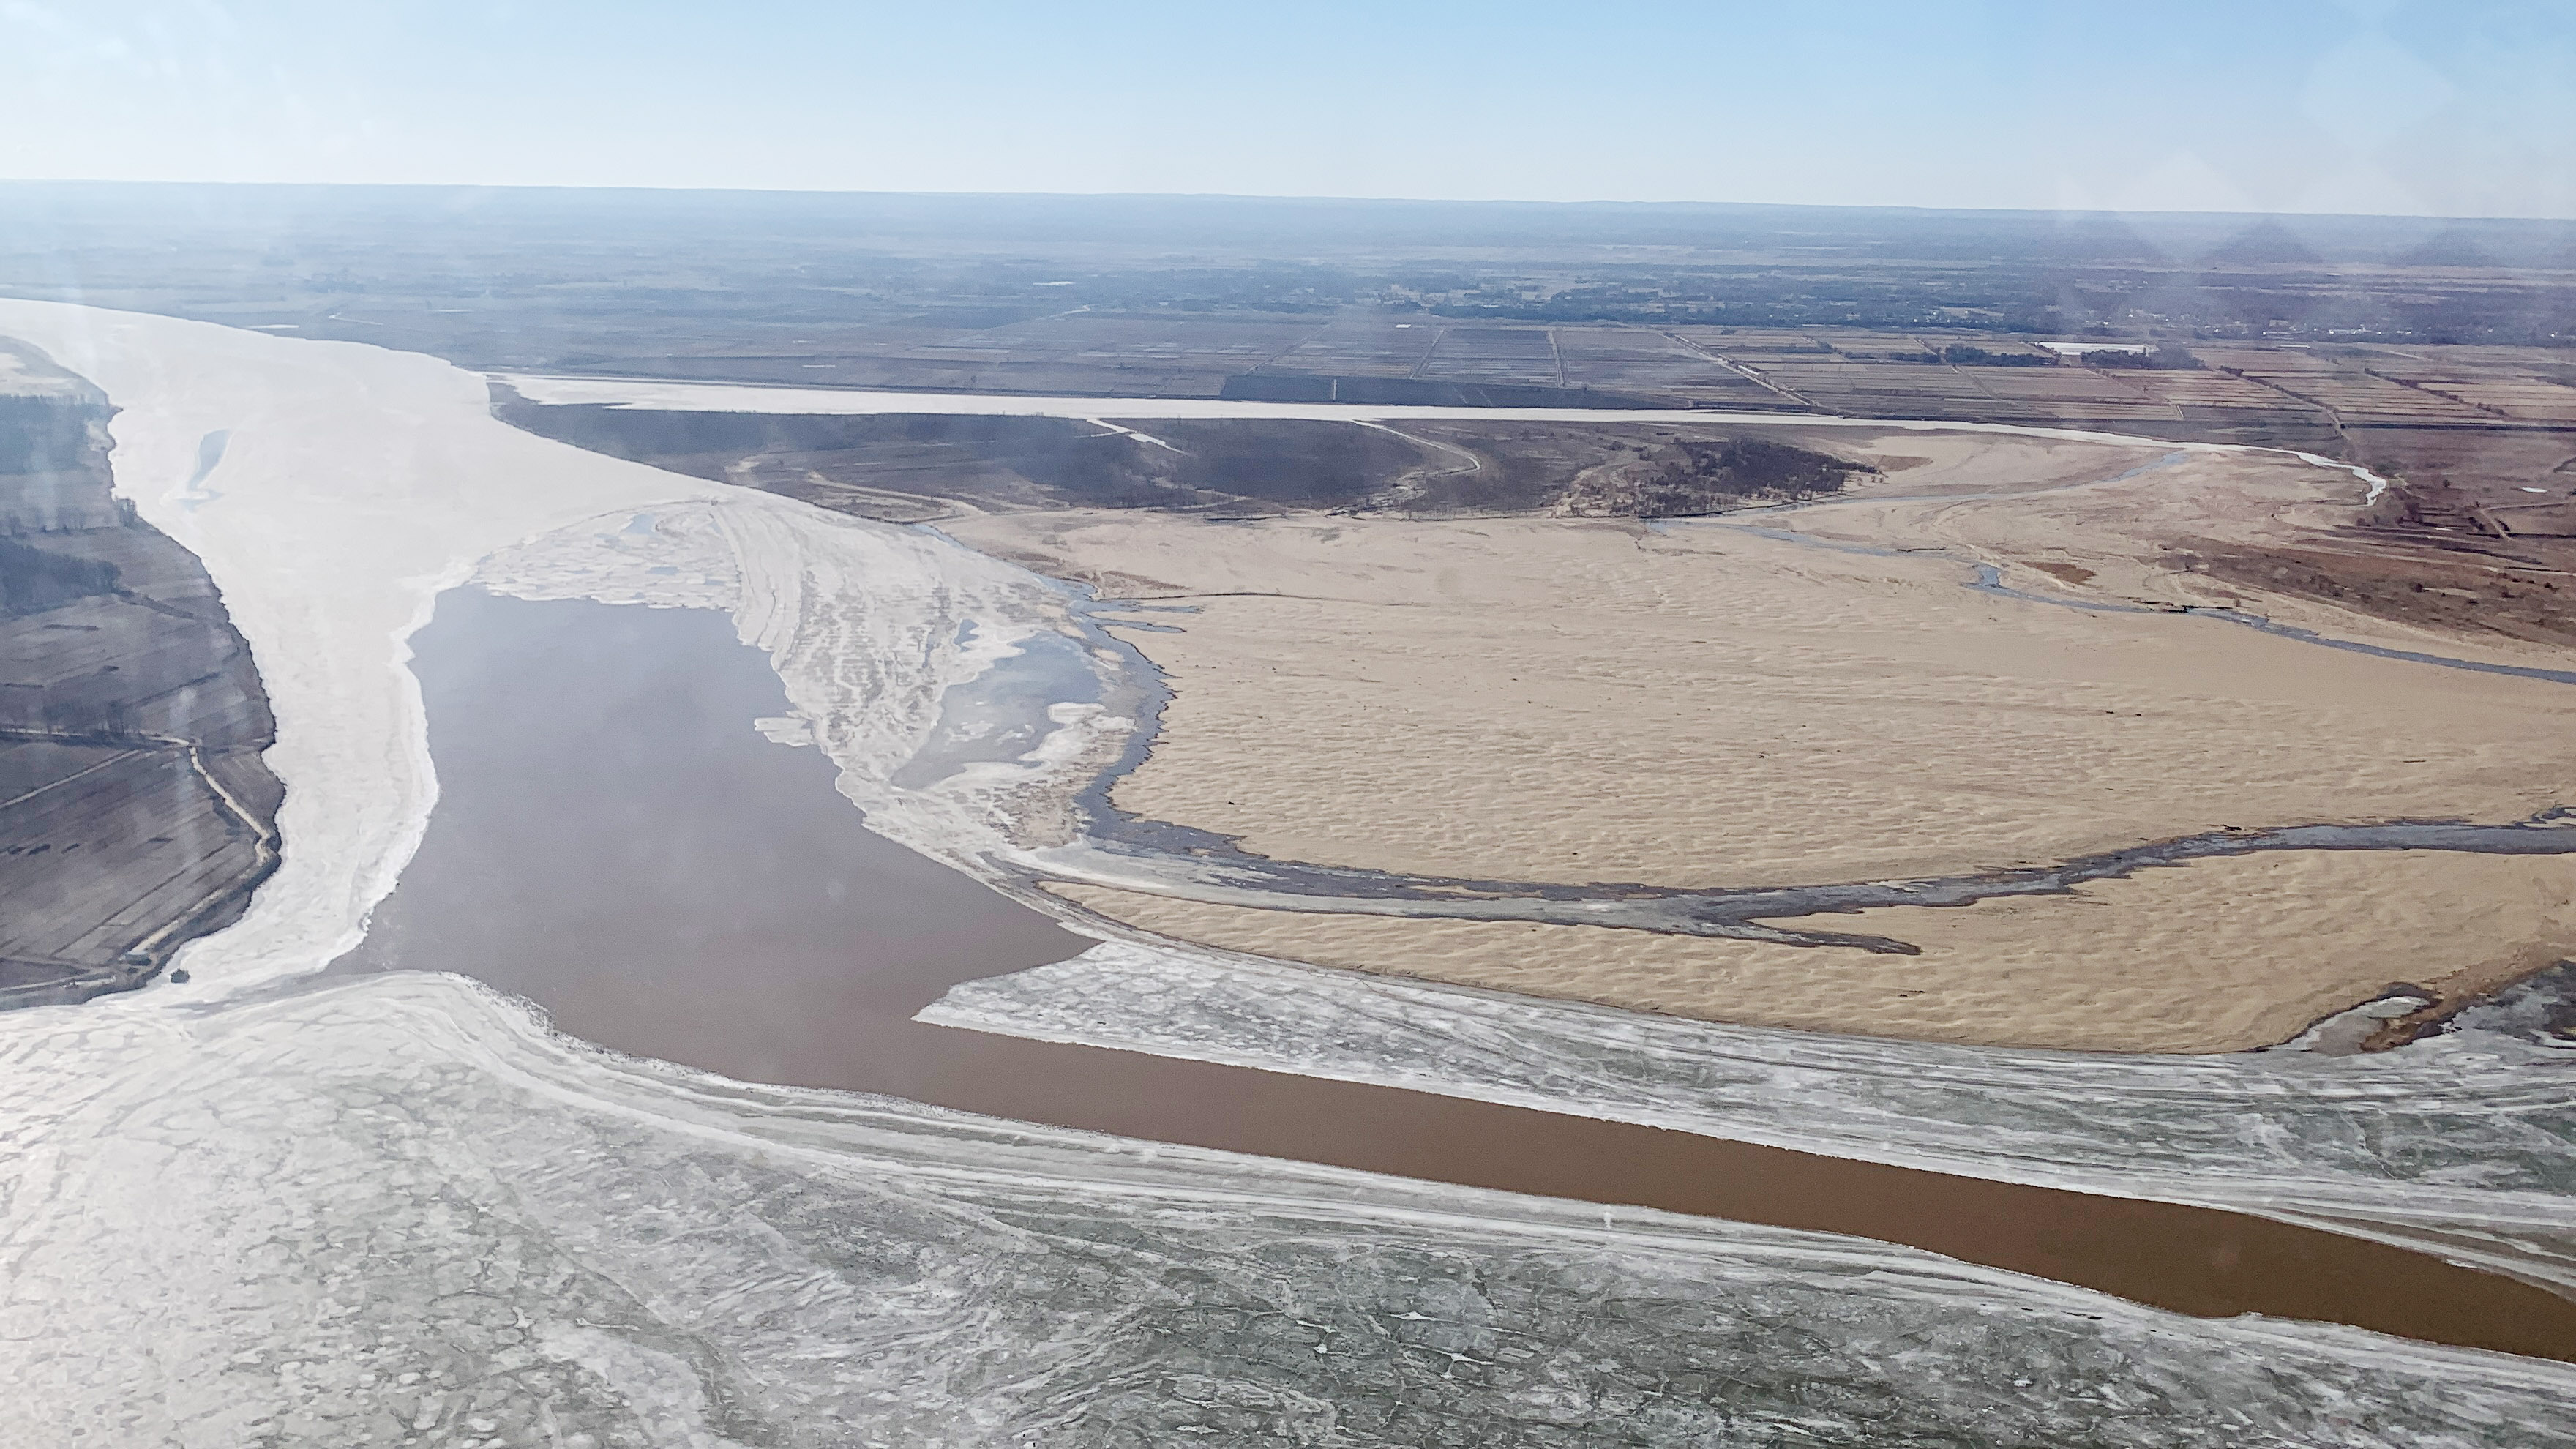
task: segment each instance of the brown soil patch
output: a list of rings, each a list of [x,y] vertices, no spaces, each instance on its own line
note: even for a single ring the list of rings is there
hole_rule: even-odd
[[[2252,589],[2303,596],[2404,624],[2456,634],[2499,636],[2541,645],[2576,646],[2576,572],[2519,567],[2487,555],[2411,554],[2376,548],[2270,548],[2201,544],[2176,551],[2177,566]]]

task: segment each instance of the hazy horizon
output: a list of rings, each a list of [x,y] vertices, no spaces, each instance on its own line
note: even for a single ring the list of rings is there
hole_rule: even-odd
[[[1425,206],[1778,211],[1871,211],[2009,215],[2040,217],[2136,217],[2530,223],[2548,225],[2576,221],[2576,217],[2381,212],[2279,211],[2176,208],[2125,210],[2105,207],[1987,206],[1865,202],[1795,202],[1719,199],[1625,199],[1613,197],[1579,197],[1362,195],[1330,192],[1001,190],[778,185],[760,186],[549,182],[305,181],[142,179],[99,176],[5,177],[0,186],[177,188],[200,187],[234,190],[367,190],[692,194],[798,197],[861,197],[990,200],[1297,202]]]
[[[1862,206],[1943,210],[2576,219],[2576,14],[2528,4],[2180,4],[2145,13],[2012,2],[1934,8],[1872,3],[1785,14],[1754,6],[1607,5],[1573,23],[1536,6],[1316,6],[1287,19],[1145,3],[1077,13],[1017,4],[942,9],[778,3],[719,13],[682,5],[393,4],[358,12],[297,0],[225,7],[126,0],[83,7],[0,0],[0,80],[7,83],[0,171],[11,179],[1035,195]]]

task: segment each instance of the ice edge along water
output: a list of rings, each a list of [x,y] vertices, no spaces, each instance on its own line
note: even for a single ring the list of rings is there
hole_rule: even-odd
[[[416,843],[436,793],[403,644],[441,590],[475,573],[509,591],[732,608],[744,638],[770,649],[807,733],[830,752],[875,826],[990,878],[1012,849],[995,828],[1049,772],[1080,769],[1126,722],[1084,705],[1050,710],[1049,745],[1010,759],[967,761],[925,792],[887,783],[940,727],[942,697],[1046,632],[1063,598],[1040,581],[942,541],[578,452],[493,422],[476,379],[428,358],[52,304],[0,303],[0,331],[32,339],[116,400],[119,488],[205,561],[262,664],[277,714],[288,862],[236,927],[188,947],[193,984],[0,1021],[0,1095],[16,1173],[0,1209],[0,1239],[12,1252],[10,1359],[44,1430],[112,1423],[118,1433],[206,1442],[368,1418],[399,1397],[409,1427],[589,1413],[664,1442],[725,1443],[739,1430],[814,1418],[961,1443],[1067,1417],[1110,1366],[1063,1346],[1135,1338],[1132,1304],[1238,1292],[1250,1322],[1280,1317],[1265,1253],[1322,1253],[1292,1276],[1321,1314],[1351,1295],[1410,1296],[1405,1323],[1500,1313],[1449,1280],[1651,1298],[1647,1338],[1681,1342],[1738,1383],[1788,1373],[1775,1400],[1709,1407],[1656,1391],[1673,1434],[1777,1424],[1863,1436],[1892,1412],[2001,1433],[2153,1443],[2211,1415],[2253,1436],[2361,1444],[2402,1423],[2426,1442],[2475,1442],[2499,1422],[2575,1430],[2576,1370],[2313,1325],[2199,1322],[1906,1250],[1812,1234],[1576,1208],[1381,1179],[985,1122],[899,1104],[744,1086],[624,1060],[547,1035],[524,1009],[454,978],[378,978],[315,991],[292,986],[348,945]],[[1475,1400],[1514,1423],[1561,1410],[1613,1322],[1582,1319],[1519,1340],[1564,1357],[1555,1377]],[[1978,1057],[1772,1037],[1774,1055],[1831,1048],[1852,1078],[1977,1068]],[[1116,1267],[1104,1296],[1072,1310],[1026,1249],[1054,1240]],[[1244,1379],[1258,1355],[1196,1379],[1329,1417],[1354,1387]],[[873,1279],[844,1243],[853,1220],[938,1269],[935,1282]],[[1892,1152],[1940,1154],[1950,1122],[1881,1111]],[[1219,991],[1258,963],[1164,951],[1153,962]],[[181,498],[202,438],[228,430],[220,488]],[[969,1384],[953,1365],[980,1346],[1044,1370]],[[1046,972],[1115,980],[1141,953],[1113,944]],[[455,1381],[464,1360],[538,1397],[483,1402]],[[1598,1082],[1558,1076],[1549,1106],[1607,1114]],[[1219,1274],[1170,1297],[1177,1233]],[[1104,1248],[1061,1226],[1112,1219],[1141,1238]],[[1842,1337],[1784,1361],[1786,1324]],[[1603,1029],[1610,1017],[1523,1003],[1517,1010]],[[2028,1364],[2027,1395],[1999,1393],[1990,1374]],[[1965,1377],[1919,1360],[1925,1344],[1978,1367]],[[1425,1008],[1467,1015],[1471,993],[1430,993]],[[1396,1275],[1376,1287],[1346,1271],[1363,1258]],[[1870,1413],[1818,1406],[1840,1384]],[[1312,1358],[1339,1373],[1329,1332]],[[1464,1075],[1433,1090],[1494,1091]],[[1134,1413],[1198,1413],[1157,1399]]]
[[[2293,1055],[2180,1058],[1986,1050],[1806,1035],[1645,1016],[1138,941],[1107,944],[1073,961],[959,987],[920,1016],[938,1024],[1460,1095],[1901,1165],[2248,1211],[2378,1238],[2576,1291],[2576,1060],[2538,1044],[2472,1028],[2398,1054],[2332,1059]],[[1535,419],[1735,422],[2028,436],[2155,448],[2162,454],[2269,452],[2362,480],[2370,502],[2388,485],[2367,469],[2306,453],[2020,426],[1666,411],[1428,408],[883,392],[506,375],[500,378],[533,402],[786,413],[983,413],[1078,418]],[[1264,904],[1178,861],[1149,863],[1078,840],[1021,858],[1040,874],[1247,904]],[[871,766],[836,754],[848,778]],[[996,842],[986,868],[1017,854]]]

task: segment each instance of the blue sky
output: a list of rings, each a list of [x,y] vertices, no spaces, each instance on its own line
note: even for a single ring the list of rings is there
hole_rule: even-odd
[[[0,0],[0,177],[395,182],[1653,200],[2576,216],[2576,5],[2557,3],[1894,3],[873,4],[291,0]]]

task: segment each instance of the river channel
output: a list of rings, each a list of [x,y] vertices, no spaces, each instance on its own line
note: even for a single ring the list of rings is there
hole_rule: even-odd
[[[2240,1214],[1917,1171],[1426,1093],[921,1025],[912,1017],[956,984],[1065,958],[1092,944],[1025,906],[869,832],[819,751],[769,743],[751,721],[789,712],[781,683],[721,613],[567,601],[529,602],[459,588],[412,641],[441,793],[420,849],[340,970],[458,971],[535,1001],[567,1032],[621,1050],[759,1081],[890,1095],[1009,1118],[1511,1191],[1873,1237],[2204,1316],[2245,1313],[2342,1322],[2421,1339],[2576,1359],[2576,1304],[2538,1288],[2388,1246]]]

